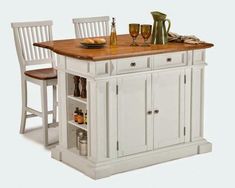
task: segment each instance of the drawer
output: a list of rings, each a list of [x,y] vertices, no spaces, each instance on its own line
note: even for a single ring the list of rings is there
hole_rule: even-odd
[[[151,70],[151,58],[149,56],[145,56],[143,57],[139,57],[127,58],[119,59],[111,62],[115,63],[114,64],[116,74],[120,74],[134,72],[144,71]]]
[[[66,58],[66,70],[70,71],[77,72],[85,74],[88,73],[89,67],[89,62],[85,61],[82,61],[78,59],[67,57]]]
[[[83,60],[81,60],[73,58],[67,57],[66,60],[66,70],[72,72],[70,71],[80,73],[85,75],[96,76],[101,76],[108,75],[109,73],[109,61],[104,61],[94,62]]]
[[[194,50],[193,53],[193,65],[202,64],[206,63],[205,62],[205,50]]]
[[[154,59],[153,68],[156,69],[163,68],[174,67],[187,65],[187,52],[176,52],[174,53],[168,53],[156,55],[155,54]]]
[[[105,76],[109,75],[109,69],[110,71],[109,61],[101,61],[97,62],[91,62],[89,65],[89,73],[94,76],[103,76],[107,75]]]

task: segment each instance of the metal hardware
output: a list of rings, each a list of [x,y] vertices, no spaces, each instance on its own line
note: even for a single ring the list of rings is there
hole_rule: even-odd
[[[150,115],[152,114],[152,111],[148,111],[147,114]]]
[[[82,139],[79,140],[79,147],[80,155],[83,156],[87,156],[87,139],[82,138]]]
[[[166,60],[167,62],[171,62],[172,60],[172,58],[167,58]]]
[[[130,65],[131,67],[135,67],[136,65],[136,63],[135,62],[131,62]]]
[[[186,134],[186,127],[184,127],[184,137]]]
[[[118,89],[119,89],[117,84],[116,87],[116,95],[118,95]]]
[[[157,114],[159,113],[159,110],[154,110],[154,113]]]
[[[184,75],[184,84],[186,84],[186,75]]]
[[[119,142],[117,140],[117,152],[119,149]]]

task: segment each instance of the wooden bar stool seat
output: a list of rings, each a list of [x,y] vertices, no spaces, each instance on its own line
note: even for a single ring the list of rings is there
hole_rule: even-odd
[[[47,68],[43,69],[40,69],[25,71],[24,74],[30,77],[42,80],[55,79],[57,78],[57,70],[53,68]]]

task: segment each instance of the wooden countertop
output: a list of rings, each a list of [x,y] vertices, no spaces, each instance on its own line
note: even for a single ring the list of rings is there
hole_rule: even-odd
[[[165,45],[152,45],[149,47],[140,47],[142,46],[135,47],[131,47],[132,38],[128,35],[118,35],[117,42],[118,40],[118,45],[114,47],[109,47],[109,37],[107,37],[107,44],[104,48],[96,49],[88,49],[81,47],[80,43],[80,39],[57,40],[53,41],[43,42],[33,44],[36,46],[46,48],[51,50],[58,54],[85,60],[90,60],[95,61],[111,59],[130,57],[137,56],[156,54],[164,53],[181,51],[185,51],[199,49],[203,49],[213,47],[213,44],[208,43],[200,44],[192,44],[176,43],[170,42]],[[137,41],[138,44],[143,44],[143,38],[140,36],[138,36]]]

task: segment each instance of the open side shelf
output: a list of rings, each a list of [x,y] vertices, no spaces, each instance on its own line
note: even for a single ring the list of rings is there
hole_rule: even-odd
[[[79,97],[75,97],[72,95],[68,95],[67,98],[73,101],[80,102],[84,104],[87,104],[87,100],[88,99]]]
[[[77,157],[81,160],[86,160],[87,162],[88,158],[89,157],[80,155],[79,151],[76,147],[72,147],[72,148],[67,149],[74,154],[77,156],[75,157]]]
[[[67,119],[66,117],[67,125],[66,123],[68,135],[67,139],[68,145],[68,151],[77,158],[79,158],[80,162],[83,163],[84,161],[88,161],[88,159],[90,155],[89,151],[90,149],[90,139],[89,128],[87,124],[85,124],[85,116],[87,119],[87,115],[89,112],[88,98],[76,97],[74,96],[75,88],[75,87],[80,89],[79,90],[81,95],[82,88],[86,87],[86,95],[88,95],[88,93],[87,88],[84,84],[86,82],[87,85],[87,80],[85,81],[84,80],[86,78],[79,77],[80,82],[76,82],[75,75],[68,73],[66,75],[67,89],[65,98],[66,100],[66,107],[67,115],[66,113]],[[81,138],[78,133],[82,131],[85,136],[81,137],[87,141],[88,142],[83,144],[83,150],[81,152],[81,146],[79,141]],[[77,112],[78,114],[79,122],[83,120],[80,118],[84,118],[84,122],[82,125],[75,121],[76,115]],[[86,150],[87,155],[85,154],[84,153],[85,149],[84,148],[88,148]],[[81,79],[82,78],[83,80],[83,85],[82,86]],[[82,115],[78,113],[80,113],[84,114]]]
[[[83,130],[87,131],[87,124],[79,124],[74,121],[75,120],[72,120],[68,121],[68,124],[75,126]]]

